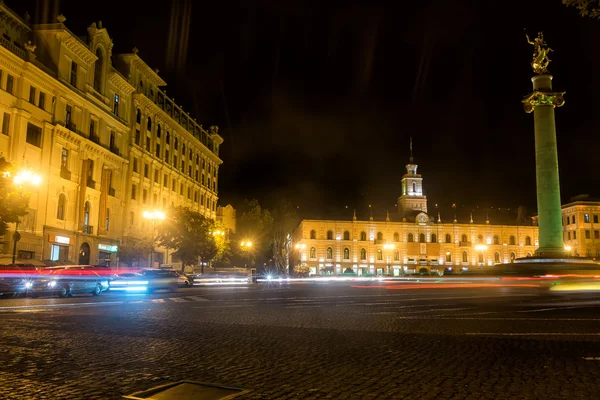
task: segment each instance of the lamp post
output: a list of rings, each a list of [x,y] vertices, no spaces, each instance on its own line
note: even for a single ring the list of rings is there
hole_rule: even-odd
[[[388,271],[388,275],[393,275],[393,271],[391,271],[391,266],[390,251],[394,249],[395,249],[395,244],[391,243],[385,243],[383,246],[384,249],[389,251],[386,252],[387,267]]]
[[[488,248],[488,246],[483,244],[477,244],[475,247],[475,249],[481,253],[482,258],[483,262],[480,265],[480,267],[483,267],[485,263],[485,260],[484,253]]]
[[[23,185],[26,184],[37,186],[41,183],[41,176],[29,170],[21,170],[13,177],[13,183],[18,186],[20,192],[24,191],[23,190]],[[17,220],[15,227],[15,232],[13,235],[13,243],[12,264],[16,264],[16,258],[17,242],[22,238],[18,230],[19,221]]]
[[[156,221],[163,221],[166,217],[165,213],[159,210],[154,210],[152,211],[143,211],[143,218],[148,219],[152,221],[152,230],[151,237],[152,245],[150,257],[150,263],[151,267],[154,267],[153,261],[153,257],[155,242],[155,235]]]
[[[241,241],[240,246],[242,250],[245,254],[246,252],[246,258],[249,263],[249,253],[253,245],[252,241],[246,240],[243,241]],[[248,263],[246,263],[244,268],[248,268]]]

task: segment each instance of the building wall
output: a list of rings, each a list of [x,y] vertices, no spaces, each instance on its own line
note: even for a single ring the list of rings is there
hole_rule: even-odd
[[[227,232],[232,233],[236,233],[236,210],[230,205],[223,207],[221,206],[217,207],[217,222],[219,222]]]
[[[600,258],[600,202],[590,201],[578,201],[563,206],[562,210],[563,232],[563,238],[565,245],[571,248],[571,254],[586,257]]]

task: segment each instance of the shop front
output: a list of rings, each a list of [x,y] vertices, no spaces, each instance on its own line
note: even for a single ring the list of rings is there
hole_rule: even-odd
[[[98,243],[98,265],[109,266],[116,263],[116,254],[118,251],[118,245],[116,244]]]

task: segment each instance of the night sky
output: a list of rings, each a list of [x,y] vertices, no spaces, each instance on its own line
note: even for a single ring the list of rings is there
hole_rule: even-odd
[[[600,21],[580,17],[575,9],[563,7],[560,0],[482,1],[422,1],[393,6],[393,2],[261,1],[193,1],[156,2],[104,0],[101,7],[83,5],[81,1],[61,1],[59,9],[67,18],[66,25],[78,35],[86,35],[85,27],[100,19],[115,43],[113,53],[129,52],[134,45],[150,67],[157,67],[168,84],[167,93],[206,126],[219,125],[223,139],[219,195],[221,204],[237,204],[245,198],[256,198],[268,206],[282,196],[292,199],[304,217],[326,217],[346,208],[392,209],[400,192],[400,183],[409,155],[409,137],[413,137],[415,155],[430,203],[514,207],[521,205],[536,210],[533,115],[524,113],[521,100],[531,89],[531,47],[525,40],[524,29],[533,37],[541,29],[552,51],[549,70],[554,76],[554,89],[566,91],[566,105],[556,110],[562,202],[580,193],[599,194],[598,136],[600,95],[599,60]],[[168,33],[185,25],[186,3],[191,8],[188,43],[175,33],[170,42]],[[20,15],[27,9],[36,20],[36,1],[6,1]],[[180,7],[172,18],[173,4]]]

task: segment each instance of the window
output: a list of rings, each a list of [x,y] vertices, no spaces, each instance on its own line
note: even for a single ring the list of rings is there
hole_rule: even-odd
[[[383,236],[382,232],[378,232],[377,235],[377,240],[383,240]]]
[[[140,146],[141,142],[141,134],[139,129],[136,129],[135,138],[135,144],[139,146]]]
[[[452,255],[450,251],[447,251],[446,254],[445,260],[447,263],[451,263],[452,261]]]
[[[187,198],[190,199],[191,199],[191,189],[188,185],[187,192]]]
[[[525,245],[530,246],[531,246],[531,237],[529,236],[527,236],[525,240]]]
[[[395,242],[399,242],[399,235],[396,231],[393,235],[393,241]]]
[[[175,154],[173,157],[173,165],[176,169],[178,164],[177,160],[177,156]]]
[[[346,261],[347,260],[350,258],[349,255],[349,249],[346,247],[345,249],[344,247],[343,257]]]
[[[45,109],[45,94],[44,92],[40,92],[39,95],[38,104],[39,108],[44,109]]]
[[[66,105],[65,122],[66,127],[69,129],[74,130],[71,128],[72,116],[72,109],[70,105]]]
[[[599,218],[598,214],[594,214],[593,217],[593,223],[599,223]]]
[[[26,138],[26,142],[32,145],[39,147],[41,146],[42,129],[39,127],[30,123],[28,123],[27,127]]]
[[[482,252],[478,254],[478,262],[480,263],[484,263],[484,256]]]
[[[461,242],[467,242],[468,240],[467,235],[463,234],[461,237]]]
[[[146,162],[144,165],[144,176],[145,178],[149,178],[149,166]]]
[[[584,214],[584,223],[588,223],[590,222],[589,219],[589,214],[585,213],[587,214]]]
[[[585,230],[585,237],[586,239],[590,239],[591,237],[591,231],[589,230]]]
[[[394,261],[399,261],[400,259],[399,255],[399,251],[397,250],[395,250],[394,253]]]
[[[180,186],[180,195],[183,195],[183,183],[181,183]]]
[[[463,251],[462,254],[462,261],[463,263],[467,263],[468,261],[468,253],[465,251]]]
[[[165,150],[165,162],[168,163],[170,162],[170,156],[168,146]]]
[[[327,240],[333,240],[333,232],[330,230],[328,230],[327,233]]]
[[[421,233],[419,236],[419,242],[421,243],[425,243],[426,239],[425,241],[425,234]]]
[[[310,250],[310,256],[308,256],[312,259],[315,259],[316,257],[316,251],[315,247],[311,247]]]
[[[431,243],[437,243],[437,238],[436,234],[432,234],[431,237]]]
[[[109,145],[111,149],[115,149],[116,147],[116,135],[114,131],[111,131],[110,136],[110,138]]]
[[[90,137],[95,136],[95,122],[92,118],[92,120],[90,120],[90,126],[89,131]]]
[[[414,242],[414,235],[411,233],[408,234],[407,242]]]
[[[150,132],[152,131],[152,121],[150,117],[148,117],[147,120],[147,131]]]
[[[136,116],[136,123],[140,124],[141,123],[141,119],[142,115],[141,114],[141,110],[139,109],[137,109]]]
[[[571,240],[571,232],[569,232],[571,231],[567,232],[568,238],[568,240]]]
[[[451,236],[450,234],[446,234],[445,237],[445,242],[447,243],[451,243]]]
[[[29,99],[29,101],[31,104],[35,104],[36,90],[36,88],[32,86],[30,86]]]
[[[333,258],[332,249],[331,247],[328,247],[326,251],[326,257],[327,259],[331,259]]]
[[[138,160],[137,158],[133,158],[132,167],[133,172],[138,173]]]
[[[72,60],[71,66],[70,79],[70,83],[71,85],[76,87],[77,85],[77,63],[73,61]]]
[[[178,150],[178,140],[179,139],[175,138],[174,143],[174,149],[177,150]]]
[[[413,182],[412,185],[412,191],[415,192],[416,192],[416,183]]]
[[[186,148],[185,144],[182,144],[182,151],[181,149],[182,158],[184,158],[186,153]]]
[[[157,169],[155,169],[154,174],[154,181],[155,183],[159,183],[159,170]]]
[[[573,240],[576,240],[577,238],[576,231],[573,231]]]
[[[146,140],[146,144],[145,148],[147,152],[150,152],[151,150],[151,137],[149,136],[147,136]]]
[[[166,143],[167,145],[170,144],[170,134],[168,131],[166,134]]]
[[[366,260],[367,258],[367,254],[366,249],[362,248],[360,254],[361,255],[360,258],[362,260]]]
[[[61,220],[65,220],[65,213],[66,199],[65,194],[61,193],[58,198],[57,215],[57,219]]]
[[[90,221],[91,205],[89,201],[86,201],[84,205],[84,219],[83,223],[86,227],[89,226]]]
[[[366,237],[366,232],[362,231],[364,232],[361,232],[360,236],[360,240],[362,241],[366,241],[367,240]]]
[[[514,262],[516,258],[516,254],[513,252],[511,252],[510,258],[510,262],[513,263],[514,263]]]
[[[316,239],[316,232],[315,230],[311,230],[310,233],[310,239]]]
[[[600,239],[600,231],[598,230],[594,230],[594,239]]]
[[[159,138],[161,138],[161,127],[159,123],[157,126],[157,128],[156,137]]]
[[[483,237],[482,235],[478,235],[478,242],[479,244],[483,243]]]
[[[174,178],[172,181],[172,191],[175,192],[176,190],[176,181]]]
[[[144,204],[147,202],[147,189],[143,189],[143,196],[142,200]]]
[[[377,260],[383,260],[383,256],[382,251],[383,250],[379,249],[377,251]]]
[[[133,185],[132,186],[131,195],[131,199],[136,200],[136,190],[137,188],[135,184]]]
[[[509,240],[509,244],[511,245],[515,245],[516,243],[515,237],[514,236],[510,236]]]
[[[493,239],[493,243],[494,245],[498,245],[500,244],[499,241],[499,237],[498,235],[494,235]]]
[[[568,215],[566,218],[566,225],[569,225],[570,223],[570,218]]]
[[[68,170],[69,152],[70,151],[66,148],[62,148],[61,155],[61,169],[64,170]]]
[[[494,262],[496,263],[500,263],[500,254],[499,252],[495,252],[494,257]]]
[[[155,148],[155,155],[158,159],[159,158],[161,157],[161,153],[160,144],[158,143],[156,143]]]
[[[166,189],[168,186],[168,176],[166,173],[163,178],[163,185]]]
[[[12,75],[8,74],[7,75],[7,79],[6,90],[7,92],[12,94],[13,93],[14,79]]]
[[[343,240],[350,240],[350,235],[349,231],[344,231],[343,236]]]
[[[103,58],[103,54],[101,49],[98,47],[96,51],[96,55],[97,59],[95,62],[94,70],[94,89],[99,92],[100,92],[101,88],[102,76]]]
[[[118,94],[115,94],[114,97],[113,108],[113,112],[117,117],[119,114],[119,105],[120,99]]]
[[[3,117],[2,126],[2,133],[6,135],[10,134],[9,133],[10,121],[10,117],[11,115],[7,113],[4,113]]]
[[[571,219],[573,225],[574,223],[575,225],[575,220],[576,222],[574,214]]]
[[[110,210],[108,207],[106,210],[106,211],[105,230],[107,231],[109,230],[110,224]]]

